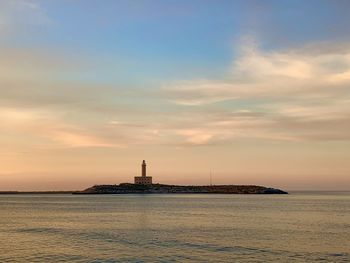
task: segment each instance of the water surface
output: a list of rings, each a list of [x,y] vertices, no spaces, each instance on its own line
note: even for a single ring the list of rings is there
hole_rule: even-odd
[[[140,195],[97,195],[85,196],[63,195],[0,195],[0,262],[264,262],[268,261],[283,262],[350,262],[350,193],[316,193],[293,193],[289,195]]]

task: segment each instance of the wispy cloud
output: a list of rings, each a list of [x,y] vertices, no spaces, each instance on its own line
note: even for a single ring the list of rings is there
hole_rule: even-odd
[[[209,80],[205,79],[179,82],[165,88],[165,92],[170,95],[175,103],[189,105],[199,105],[229,100],[249,98],[273,98],[289,96],[303,97],[306,96],[332,96],[337,95],[342,92],[347,92],[347,86],[350,81],[350,45],[340,47],[329,42],[329,49],[325,51],[323,45],[320,46],[318,51],[307,52],[309,48],[303,48],[294,50],[266,51],[261,50],[256,46],[248,43],[241,50],[241,55],[234,61],[231,69],[227,75],[225,80]],[[315,50],[319,47],[313,46]]]
[[[240,47],[241,53],[239,57],[233,61],[232,67],[224,80],[210,80],[206,79],[187,81],[182,81],[169,85],[163,89],[162,96],[192,113],[199,107],[203,113],[202,124],[198,124],[195,132],[180,132],[181,135],[186,135],[189,142],[203,143],[223,139],[232,139],[246,137],[272,139],[303,140],[307,139],[324,140],[349,140],[350,106],[350,45],[329,43],[316,45],[316,44],[297,49],[273,51],[262,51],[255,42],[250,40]],[[217,121],[212,116],[213,109],[221,109],[222,114]],[[195,134],[200,134],[197,141],[192,139]],[[191,131],[195,128],[191,127]]]
[[[93,71],[93,65],[90,69],[87,64],[95,62],[77,58],[73,59],[66,54],[55,55],[42,51],[0,49],[0,81],[1,103],[0,120],[4,125],[0,126],[2,131],[29,136],[38,140],[43,147],[111,147],[116,148],[142,144],[182,146],[224,144],[237,140],[281,140],[288,141],[311,140],[350,140],[350,81],[347,77],[350,71],[350,45],[342,44],[314,45],[291,50],[263,51],[253,42],[242,44],[241,54],[233,63],[226,77],[222,80],[205,79],[175,82],[160,90],[156,87],[150,91],[115,85],[92,84],[76,81],[69,81],[66,75],[72,72]]]

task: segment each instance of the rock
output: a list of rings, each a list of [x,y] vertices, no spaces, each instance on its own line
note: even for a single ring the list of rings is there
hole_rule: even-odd
[[[187,186],[175,185],[157,184],[145,185],[137,184],[124,183],[117,185],[96,185],[82,191],[73,192],[73,194],[168,194],[172,193],[195,194],[262,194],[289,194],[286,192],[278,189],[252,185],[224,185],[202,186]]]

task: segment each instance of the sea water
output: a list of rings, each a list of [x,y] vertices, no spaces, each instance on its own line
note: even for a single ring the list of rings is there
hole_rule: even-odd
[[[288,195],[207,195],[203,194],[185,195],[79,195],[0,195],[0,262],[350,262],[350,193],[335,193],[315,192],[313,193],[292,193]]]

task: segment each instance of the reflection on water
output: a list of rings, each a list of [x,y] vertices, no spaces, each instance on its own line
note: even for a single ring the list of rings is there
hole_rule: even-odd
[[[349,262],[350,232],[350,193],[295,193],[291,195],[125,195],[89,196],[57,195],[0,195],[0,262],[209,262],[260,262],[267,261],[290,262]]]

